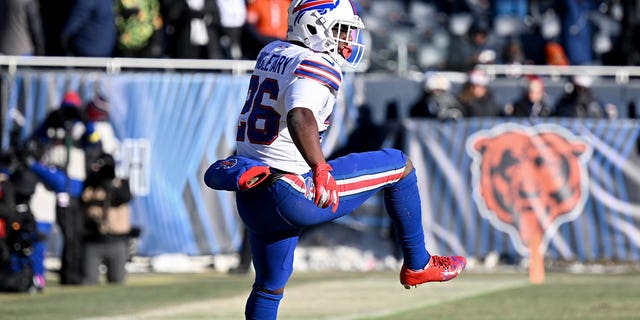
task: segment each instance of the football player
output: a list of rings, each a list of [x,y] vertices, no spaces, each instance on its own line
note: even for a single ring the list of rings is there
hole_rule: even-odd
[[[447,281],[457,276],[465,268],[466,260],[460,256],[447,257],[431,256],[425,248],[420,201],[415,171],[411,162],[402,151],[393,149],[351,154],[327,162],[321,150],[321,136],[330,124],[330,118],[341,83],[343,66],[355,68],[363,57],[364,49],[359,32],[365,28],[353,3],[348,0],[294,0],[289,8],[287,41],[273,41],[265,46],[259,54],[249,85],[247,97],[239,119],[237,135],[237,155],[264,162],[270,169],[271,175],[256,187],[236,193],[238,211],[248,229],[255,270],[255,281],[245,309],[246,319],[275,319],[285,286],[293,270],[293,257],[299,234],[303,228],[336,219],[350,213],[378,191],[384,191],[386,208],[397,230],[404,257],[404,263],[400,275],[400,281],[406,288],[430,281]]]

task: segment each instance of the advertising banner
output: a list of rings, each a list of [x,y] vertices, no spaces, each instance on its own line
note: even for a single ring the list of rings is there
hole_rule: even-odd
[[[427,243],[441,252],[483,257],[494,251],[505,257],[528,256],[532,250],[540,250],[549,258],[570,261],[638,261],[640,250],[640,164],[638,145],[640,124],[634,120],[564,119],[546,119],[537,123],[526,119],[479,118],[455,122],[421,121],[406,120],[406,149],[420,176]]]

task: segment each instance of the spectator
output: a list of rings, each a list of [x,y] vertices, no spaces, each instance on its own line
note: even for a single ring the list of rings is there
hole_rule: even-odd
[[[33,272],[33,285],[37,290],[42,291],[46,284],[44,263],[46,251],[46,240],[51,230],[51,223],[43,220],[36,216],[32,210],[31,201],[32,197],[35,193],[38,180],[34,173],[29,170],[27,162],[27,158],[36,156],[41,152],[33,146],[23,142],[21,135],[23,130],[24,118],[16,109],[12,114],[13,122],[13,126],[10,132],[9,144],[9,148],[5,154],[9,156],[9,164],[7,168],[10,175],[10,180],[15,197],[15,211],[21,218],[21,220],[28,222],[22,230],[33,233],[27,239],[31,241],[33,246],[24,249],[29,250],[28,257],[30,261],[30,266]]]
[[[24,237],[25,234],[21,231],[24,222],[22,214],[18,214],[15,203],[14,189],[12,183],[9,178],[10,174],[8,157],[4,153],[0,160],[0,203],[0,292],[25,292],[31,287],[33,274],[32,269],[29,265],[28,253],[31,249],[31,245],[30,236]],[[34,226],[33,218],[31,222],[24,224]]]
[[[54,185],[45,185],[50,190],[56,193],[56,221],[63,235],[63,247],[61,259],[60,278],[60,283],[64,285],[80,284],[83,278],[82,265],[83,245],[82,236],[83,220],[80,211],[80,201],[79,197],[81,189],[76,181],[83,181],[87,173],[81,169],[81,173],[70,169],[74,168],[84,168],[84,155],[80,152],[75,152],[87,148],[93,148],[100,143],[100,136],[94,129],[93,123],[89,122],[80,108],[82,104],[80,97],[76,92],[68,91],[65,95],[59,108],[50,112],[45,119],[36,129],[29,140],[41,145],[46,151],[41,159],[34,159],[46,162],[52,167],[56,167],[63,175],[62,182]],[[69,165],[73,161],[77,165]]]
[[[625,54],[627,65],[640,65],[640,3],[633,1],[623,1],[623,14],[624,12],[622,29],[623,37],[623,54]]]
[[[90,101],[85,105],[84,112],[86,119],[89,123],[92,123],[95,130],[98,134],[100,138],[100,145],[94,144],[94,147],[84,148],[88,158],[94,158],[98,155],[103,152],[113,155],[117,159],[120,154],[120,140],[117,138],[112,125],[109,120],[110,104],[109,100],[105,92],[98,88]],[[116,168],[116,172],[118,172],[118,168]]]
[[[547,64],[548,58],[545,47],[549,41],[543,36],[541,22],[538,20],[533,20],[532,25],[525,29],[519,36],[519,41],[524,57],[525,63],[529,64],[542,65]]]
[[[95,132],[95,128],[93,123],[87,119],[82,107],[82,102],[80,97],[76,91],[68,91],[63,98],[60,107],[48,113],[44,121],[36,127],[30,139],[44,146],[45,149],[50,149],[47,147],[62,145],[68,147],[78,147],[82,149],[100,142],[100,138],[99,133]],[[53,158],[47,160],[55,161],[55,165],[66,167],[66,163],[71,159],[54,159],[52,155],[45,154],[46,158],[50,156]],[[69,139],[69,146],[63,139]]]
[[[423,92],[419,99],[410,107],[410,117],[421,118],[436,118],[442,120],[456,120],[464,117],[463,108],[457,99],[450,91],[451,85],[449,80],[441,74],[431,72],[427,72],[424,79]]]
[[[28,206],[24,204],[21,192],[22,186],[16,186],[16,182],[21,183],[21,160],[18,156],[19,152],[14,148],[10,148],[0,155],[0,292],[24,292],[29,291],[33,288],[40,290],[44,288],[44,277],[41,269],[36,267],[37,262],[33,258],[33,251],[39,239],[35,219],[32,213],[28,210]],[[35,274],[37,268],[39,273]]]
[[[534,76],[528,78],[527,86],[523,91],[520,97],[513,102],[506,105],[504,112],[506,116],[519,117],[528,117],[532,119],[536,119],[540,117],[548,117],[551,112],[551,107],[549,103],[548,97],[545,91],[543,80],[540,77]]]
[[[577,75],[572,78],[569,84],[565,87],[565,91],[564,95],[560,97],[555,106],[552,116],[561,117],[586,118],[599,118],[608,117],[610,112],[606,113],[602,103],[594,96],[591,90],[591,85],[593,80],[590,76],[582,75]]]
[[[81,189],[81,185],[78,181],[65,177],[61,178],[57,185],[52,185],[42,176],[56,172],[63,172],[55,166],[47,167],[32,161],[30,168],[39,178],[48,189],[56,193],[56,222],[59,227],[63,237],[63,247],[61,257],[61,266],[59,272],[59,280],[61,285],[77,285],[82,283],[83,277],[83,273],[82,269],[84,245],[82,238],[83,220],[81,215],[79,198]]]
[[[618,117],[618,107],[610,103],[604,104],[595,96],[591,90],[591,85],[593,82],[593,78],[586,75],[577,75],[572,78],[570,83],[565,88],[565,93],[558,101],[551,116],[560,117],[585,118],[607,118],[612,119]]]
[[[76,0],[73,5],[67,21],[62,32],[61,39],[62,45],[68,55],[90,57],[111,57],[114,51],[117,35],[115,23],[115,16],[113,0]]]
[[[125,265],[128,258],[127,244],[131,228],[129,207],[128,203],[131,199],[128,181],[115,178],[115,163],[111,155],[103,153],[91,162],[84,181],[69,178],[59,169],[55,167],[50,167],[37,162],[31,163],[31,168],[47,187],[55,191],[69,190],[69,198],[78,200],[79,211],[75,221],[80,221],[79,234],[76,239],[82,246],[82,251],[76,263],[81,265],[81,280],[73,284],[96,284],[99,280],[99,268],[103,262],[107,268],[107,282],[112,283],[121,283],[125,281],[126,275]]]
[[[99,268],[103,262],[107,268],[107,282],[112,283],[121,283],[125,281],[126,275],[125,265],[128,258],[128,241],[131,230],[131,218],[128,204],[131,199],[128,181],[115,177],[115,161],[111,155],[104,153],[92,162],[83,185],[82,199],[81,203],[85,221],[84,238],[85,244],[84,259],[84,284],[95,284],[99,282]]]
[[[490,0],[490,5],[492,17],[494,19],[497,17],[503,17],[507,16],[520,18],[521,19],[525,19],[528,13],[528,0]]]
[[[268,43],[275,40],[282,40],[286,38],[288,23],[288,8],[291,2],[290,0],[247,0],[247,21],[245,25],[245,33],[244,46],[246,53],[248,59],[255,59],[259,51]]]
[[[470,27],[466,36],[459,36],[453,38],[449,46],[447,64],[448,70],[462,71],[466,72],[472,70],[476,64],[490,64],[495,62],[498,54],[502,50],[498,50],[498,46],[491,34],[491,30],[487,24],[476,20]]]
[[[509,37],[506,41],[500,56],[500,63],[505,64],[529,64],[530,62],[525,56],[523,47],[521,41],[516,37]]]
[[[118,33],[116,56],[124,57],[151,58],[160,58],[163,54],[163,39],[162,28],[163,22],[160,13],[160,7],[159,0],[147,0],[129,1],[117,0],[115,13],[116,15],[116,26]]]
[[[586,75],[577,75],[572,78],[570,83],[565,86],[565,92],[556,103],[552,116],[559,117],[586,118],[605,118],[603,117],[613,118],[617,117],[617,107],[609,104],[605,105],[596,98],[591,90],[591,85],[594,79]]]
[[[162,13],[166,26],[165,30],[167,37],[167,45],[166,47],[168,56],[172,58],[191,59],[220,59],[224,57],[222,49],[220,45],[218,31],[220,24],[220,13],[216,0],[163,0]]]
[[[449,16],[462,13],[470,13],[473,9],[470,7],[474,5],[469,2],[471,1],[465,1],[438,0],[434,1],[431,1],[436,8],[438,12],[441,12]]]
[[[554,1],[555,8],[560,17],[561,25],[561,44],[565,51],[570,64],[575,65],[583,65],[593,63],[592,44],[592,32],[591,25],[589,21],[589,12],[594,6],[593,1],[575,0]]]
[[[545,42],[544,48],[546,59],[546,64],[550,65],[565,66],[570,64],[569,60],[562,45],[557,42],[553,40]]]
[[[633,66],[640,65],[640,3],[636,1],[620,1],[612,3],[609,7],[610,14],[615,20],[619,20],[621,32],[619,36],[615,37],[614,46],[610,52],[606,53],[603,57],[603,64],[610,65],[629,65]]]
[[[474,70],[468,74],[468,79],[458,94],[458,99],[462,105],[464,110],[463,114],[473,117],[494,117],[503,115],[502,109],[495,99],[491,90],[488,86],[490,80],[482,70]]]
[[[75,0],[59,0],[53,1],[39,0],[40,14],[44,31],[45,45],[45,54],[48,56],[63,56],[67,55],[66,49],[62,47],[61,39],[62,31],[66,22],[68,19],[71,8]]]
[[[244,0],[217,0],[218,7],[220,11],[221,21],[220,43],[224,50],[226,59],[243,59],[242,44],[242,32],[246,19],[246,4]]]
[[[30,204],[33,195],[34,195],[38,181],[37,177],[26,166],[21,158],[19,166],[12,171],[10,179],[15,189],[16,209],[19,214],[24,217],[28,217],[34,224],[34,233],[31,238],[33,242],[29,258],[34,273],[33,284],[37,290],[42,291],[46,284],[46,279],[45,275],[46,271],[44,264],[47,247],[46,242],[51,230],[51,223],[39,220],[35,217]]]
[[[9,55],[19,55],[23,56],[44,55],[45,51],[44,33],[42,25],[38,4],[35,0],[0,0],[0,54]]]

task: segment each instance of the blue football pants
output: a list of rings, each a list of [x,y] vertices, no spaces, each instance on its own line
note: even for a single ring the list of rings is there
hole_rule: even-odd
[[[421,269],[428,263],[429,255],[425,247],[420,204],[415,170],[402,179],[407,160],[406,155],[401,151],[393,149],[384,150],[351,154],[329,161],[333,169],[331,173],[336,181],[338,187],[339,205],[337,211],[333,213],[330,206],[324,209],[316,207],[311,199],[310,191],[312,184],[311,172],[300,175],[287,174],[267,186],[261,186],[242,192],[237,192],[236,201],[240,216],[248,228],[249,238],[256,275],[252,292],[247,302],[245,314],[248,319],[275,319],[279,302],[282,298],[282,294],[274,293],[285,286],[293,270],[293,257],[300,232],[303,228],[334,220],[352,212],[378,191],[384,190],[386,210],[395,226],[404,257],[404,264],[411,269]]]

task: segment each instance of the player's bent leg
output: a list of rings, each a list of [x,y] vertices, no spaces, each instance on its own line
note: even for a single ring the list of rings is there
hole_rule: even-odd
[[[412,286],[416,286],[423,283],[438,281],[448,281],[459,275],[466,265],[466,259],[461,256],[444,257],[438,256],[430,256],[424,247],[424,237],[421,216],[420,200],[417,187],[417,178],[411,160],[407,157],[403,178],[385,192],[385,203],[396,228],[404,256],[404,263],[400,273],[400,281],[403,286],[408,289]]]
[[[424,268],[429,260],[429,253],[425,250],[424,233],[422,224],[421,203],[418,189],[416,172],[407,157],[403,178],[393,184],[386,187],[384,191],[384,201],[387,212],[394,225],[400,246],[403,252],[404,262],[407,267],[417,270]]]

